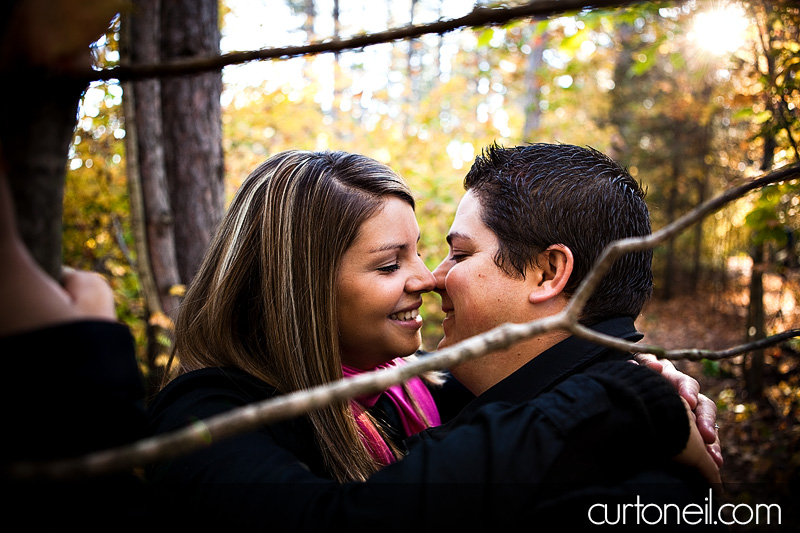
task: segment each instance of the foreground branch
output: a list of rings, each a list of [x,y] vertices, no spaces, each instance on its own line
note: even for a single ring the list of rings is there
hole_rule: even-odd
[[[800,177],[800,165],[793,165],[774,172],[728,191],[702,205],[650,236],[615,241],[608,246],[597,263],[561,313],[525,324],[507,324],[399,367],[371,372],[311,389],[289,394],[239,408],[199,421],[184,429],[117,448],[95,453],[81,458],[45,463],[17,463],[9,466],[7,474],[20,480],[45,479],[66,479],[105,474],[144,465],[154,461],[182,455],[219,440],[254,429],[263,425],[294,417],[336,402],[343,402],[354,397],[382,392],[389,387],[431,370],[441,370],[510,346],[544,332],[562,330],[606,346],[629,352],[648,353],[667,359],[720,359],[777,344],[785,339],[800,336],[800,330],[793,330],[720,352],[693,349],[668,351],[660,347],[643,345],[600,334],[577,323],[583,305],[616,258],[627,252],[652,248],[732,201],[755,189],[769,184]]]
[[[712,360],[722,360],[753,351],[773,346],[791,338],[800,337],[800,329],[794,329],[724,350],[719,351],[693,348],[669,350],[659,346],[632,342],[599,333],[584,326],[572,324],[567,329],[574,335],[596,343],[614,348],[621,351],[633,353],[651,354],[660,359],[698,361],[703,359]]]
[[[121,447],[99,452],[71,460],[36,463],[17,463],[10,466],[8,475],[21,480],[46,479],[68,479],[105,474],[144,465],[154,461],[178,456],[209,445],[216,441],[271,423],[301,415],[309,411],[359,396],[381,392],[392,386],[428,371],[444,369],[494,351],[507,348],[520,341],[540,333],[557,329],[564,324],[561,315],[522,325],[507,324],[454,346],[411,361],[405,365],[362,374],[311,389],[296,392],[258,402],[198,421],[183,429]]]
[[[476,7],[468,14],[459,18],[443,20],[431,23],[407,26],[374,33],[362,34],[346,39],[327,39],[305,45],[263,49],[254,51],[234,52],[217,56],[149,65],[124,66],[85,72],[77,77],[86,82],[115,80],[126,81],[180,75],[195,74],[222,69],[227,66],[260,60],[283,59],[363,48],[367,46],[415,38],[428,34],[443,34],[466,27],[482,27],[503,24],[519,18],[546,17],[589,9],[619,7],[640,3],[645,0],[536,0],[524,5],[512,7]]]

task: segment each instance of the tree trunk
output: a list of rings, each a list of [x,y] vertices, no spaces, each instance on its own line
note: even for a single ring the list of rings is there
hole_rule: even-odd
[[[697,199],[695,205],[701,205],[705,202],[710,190],[711,169],[706,159],[711,150],[711,139],[712,133],[708,124],[697,124],[690,128],[694,134],[694,140],[690,141],[694,148],[691,152],[699,168],[695,182],[695,186],[697,193]],[[695,223],[692,257],[692,275],[690,280],[689,291],[694,294],[698,290],[702,275],[703,227],[705,220]],[[707,83],[703,88],[701,95],[703,101],[708,101],[711,97],[711,85]]]
[[[128,134],[131,152],[129,156],[129,174],[137,169],[141,184],[141,193],[144,218],[142,226],[145,245],[139,253],[144,255],[139,268],[149,273],[153,281],[148,296],[148,304],[154,312],[163,312],[173,320],[179,300],[170,290],[180,283],[174,239],[174,222],[166,173],[161,105],[161,88],[159,79],[152,79],[128,83],[126,96],[132,101],[131,116],[126,119],[126,130]],[[160,62],[159,45],[159,16],[161,0],[137,0],[135,15],[128,18],[130,37],[130,60],[132,64],[154,64]],[[132,167],[130,159],[135,159],[136,165]]]
[[[542,55],[544,51],[545,35],[538,33],[536,30],[530,41],[531,50],[528,58],[527,67],[525,74],[524,86],[527,90],[527,98],[525,104],[525,121],[523,133],[523,141],[531,141],[534,137],[537,130],[539,129],[541,117],[541,111],[539,103],[540,97],[541,84],[538,71],[542,63]]]
[[[418,50],[420,42],[418,39],[408,39],[407,61],[408,91],[406,100],[405,125],[407,132],[411,122],[412,111],[415,107],[419,99],[421,66],[421,58]],[[409,22],[410,26],[414,24],[414,18],[418,0],[410,0]]]
[[[334,125],[339,118],[338,110],[341,103],[341,95],[342,91],[340,85],[342,83],[340,73],[340,52],[334,52],[333,77],[332,83],[333,91],[333,95],[330,116],[334,119]],[[332,16],[333,20],[333,40],[340,40],[340,4],[339,0],[334,0]],[[342,136],[341,132],[337,130],[337,135]]]
[[[51,73],[41,70],[20,69],[12,72],[5,71],[0,90],[3,103],[0,115],[0,144],[14,202],[18,228],[22,238],[37,263],[49,274],[57,279],[60,274],[62,259],[62,223],[64,187],[69,149],[75,127],[78,105],[85,86],[67,78],[54,77]],[[20,86],[11,80],[24,80],[26,105],[19,105]]]
[[[303,26],[303,30],[306,34],[306,38],[307,42],[312,42],[316,36],[314,27],[315,23],[316,13],[315,0],[304,0],[303,11],[306,16]]]
[[[221,71],[197,75],[165,78],[161,80],[161,98],[164,129],[164,151],[169,191],[175,223],[175,239],[178,267],[182,283],[189,284],[199,266],[212,235],[221,219],[225,201],[224,195],[221,111],[220,98],[222,88]],[[218,5],[216,0],[170,0],[161,4],[161,53],[163,61],[220,55],[220,41]]]
[[[763,300],[763,294],[764,245],[757,245],[751,253],[753,261],[751,272],[750,293],[750,299],[748,307],[748,323],[747,342],[765,338],[765,316]],[[764,354],[763,350],[756,350],[749,354],[743,361],[743,373],[746,389],[751,398],[759,398],[763,390],[763,376]]]
[[[173,217],[166,174],[161,106],[161,87],[158,79],[124,83],[124,109],[126,125],[126,166],[131,207],[131,216],[137,252],[137,272],[144,296],[147,338],[148,388],[154,393],[160,384],[165,362],[172,347],[172,329],[180,299],[172,289],[180,283],[175,246]],[[122,21],[121,51],[123,59],[132,64],[154,64],[160,62],[159,43],[160,26],[159,17],[161,0],[137,0],[135,10]]]
[[[692,256],[692,275],[690,281],[689,291],[693,294],[697,293],[702,272],[702,253],[703,221],[699,221],[694,228],[694,236]],[[698,199],[697,205],[701,205],[705,202],[707,193],[707,176],[700,176],[696,183]]]

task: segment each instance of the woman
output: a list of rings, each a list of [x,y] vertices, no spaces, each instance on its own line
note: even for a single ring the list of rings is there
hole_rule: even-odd
[[[267,396],[305,389],[370,370],[400,364],[420,347],[421,293],[433,290],[435,280],[416,252],[419,235],[411,192],[401,178],[383,164],[356,154],[287,151],[270,158],[249,176],[236,195],[184,300],[176,326],[176,355],[178,379],[159,396],[168,400],[199,385],[194,394],[200,402],[209,381],[221,380],[223,390],[231,379],[268,390]],[[362,480],[403,454],[402,439],[440,421],[434,401],[424,382],[416,378],[381,395],[308,413],[301,440],[291,430],[276,439],[300,442],[301,458],[315,473],[341,481]],[[236,398],[242,402],[255,400],[259,393]],[[427,377],[428,385],[436,384],[437,375]]]

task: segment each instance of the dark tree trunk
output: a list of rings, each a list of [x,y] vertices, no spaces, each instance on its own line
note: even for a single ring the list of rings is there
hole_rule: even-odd
[[[702,250],[703,228],[703,221],[699,221],[694,228],[694,237],[692,255],[692,275],[690,281],[689,290],[692,294],[696,293],[699,287],[702,274]],[[700,176],[696,183],[698,199],[697,205],[701,205],[705,202],[707,194],[707,176]]]
[[[212,235],[221,218],[224,207],[223,158],[220,96],[222,88],[221,71],[197,75],[165,78],[161,81],[161,96],[164,131],[164,153],[175,227],[175,238],[178,266],[182,282],[189,284],[199,265]],[[218,4],[216,0],[170,0],[161,4],[161,51],[162,61],[219,55],[220,43]]]
[[[61,78],[45,71],[22,69],[5,73],[0,92],[3,102],[0,113],[0,142],[15,204],[18,228],[25,243],[38,264],[53,277],[59,277],[62,260],[62,224],[64,181],[66,176],[67,159],[75,125],[78,105],[85,86],[67,78]],[[24,83],[25,104],[18,102],[21,96],[19,83]]]
[[[708,125],[696,124],[693,129],[695,135],[692,144],[695,148],[692,152],[694,160],[700,169],[694,184],[697,192],[697,198],[696,205],[701,205],[705,202],[710,190],[711,169],[706,160],[711,151],[711,139],[712,133]],[[705,221],[699,221],[694,228],[694,238],[692,254],[692,274],[689,287],[690,293],[697,293],[702,277],[702,269],[703,227]],[[711,84],[706,84],[703,89],[702,97],[705,102],[711,97]]]
[[[765,316],[763,300],[764,245],[757,245],[751,253],[753,261],[750,286],[750,299],[748,309],[748,325],[747,340],[752,341],[765,338]],[[763,377],[764,355],[763,350],[757,350],[750,353],[743,361],[743,372],[746,389],[751,398],[759,398],[763,390]]]
[[[174,234],[174,223],[165,166],[163,127],[161,107],[161,83],[157,78],[124,83],[124,105],[126,124],[127,171],[130,197],[132,225],[134,230],[137,252],[137,271],[144,295],[146,308],[148,383],[149,392],[157,392],[163,373],[165,357],[171,351],[172,329],[166,321],[157,318],[162,313],[174,322],[180,299],[171,289],[180,284]],[[154,64],[160,61],[159,45],[161,0],[137,0],[134,11],[122,21],[121,48],[124,60],[131,64]],[[159,342],[159,339],[170,339],[169,343]]]
[[[145,246],[140,246],[140,277],[150,278],[146,284],[148,304],[153,311],[162,311],[173,320],[179,298],[169,292],[171,288],[180,284],[174,236],[174,219],[166,173],[164,147],[164,131],[161,108],[161,84],[157,78],[129,83],[125,96],[133,102],[132,108],[126,108],[126,129],[129,145],[128,167],[129,179],[133,180],[138,172],[144,219],[140,222]],[[159,16],[161,0],[137,0],[135,13],[127,19],[130,42],[129,56],[132,64],[154,64],[160,62],[159,43]]]

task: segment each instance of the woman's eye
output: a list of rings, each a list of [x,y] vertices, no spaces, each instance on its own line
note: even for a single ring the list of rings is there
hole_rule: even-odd
[[[452,254],[451,255],[451,259],[455,261],[455,262],[459,262],[466,258],[468,254],[458,253],[454,253]]]
[[[400,266],[398,263],[397,263],[383,267],[378,268],[379,271],[384,272],[391,273],[396,271],[399,270]]]

